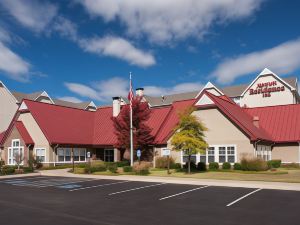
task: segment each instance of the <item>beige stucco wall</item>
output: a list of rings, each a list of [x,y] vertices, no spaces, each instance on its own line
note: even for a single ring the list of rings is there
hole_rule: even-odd
[[[5,162],[5,164],[8,164],[8,148],[11,147],[12,147],[12,140],[15,139],[19,139],[20,141],[20,146],[23,147],[24,147],[24,165],[27,165],[27,161],[29,158],[29,149],[25,144],[20,134],[16,128],[14,126],[9,136],[6,140],[4,144],[3,145],[4,149],[3,149],[1,157]]]
[[[0,132],[2,132],[7,129],[10,123],[18,108],[18,105],[16,104],[16,100],[7,90],[0,82]]]
[[[243,133],[233,124],[217,109],[206,109],[202,110],[199,110],[192,113],[209,129],[205,133],[205,139],[209,145],[232,145],[236,146],[237,156],[237,161],[239,161],[244,154],[248,156],[254,156],[254,147],[247,136]],[[181,161],[181,152],[172,151],[171,155],[179,164]],[[156,147],[155,150],[157,156],[161,156],[161,147]],[[172,150],[172,147],[169,140],[166,147]]]
[[[275,145],[272,150],[272,159],[281,159],[282,161],[282,163],[300,163],[300,149],[299,144],[292,144],[288,145]]]
[[[52,149],[49,145],[49,143],[46,138],[42,131],[35,120],[31,114],[31,113],[27,112],[29,113],[21,113],[18,119],[20,121],[22,121],[25,127],[31,136],[34,142],[35,143],[34,148],[45,148],[46,150],[46,157],[45,161],[47,162],[50,160],[52,160],[52,156],[53,154]]]
[[[242,98],[240,102],[241,107],[242,106],[246,104],[249,107],[254,107],[267,106],[278,105],[291,104],[295,103],[295,99],[293,94],[289,88],[283,83],[273,76],[272,75],[268,75],[266,76],[262,76],[258,78],[248,90]],[[264,98],[262,94],[256,94],[250,95],[250,89],[256,89],[258,84],[261,83],[270,82],[274,82],[272,81],[276,81],[277,85],[273,87],[278,87],[285,86],[284,91],[276,92],[270,92],[271,96],[269,97],[265,97]]]

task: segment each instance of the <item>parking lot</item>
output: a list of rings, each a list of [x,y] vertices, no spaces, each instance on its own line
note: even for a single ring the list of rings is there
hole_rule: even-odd
[[[283,224],[300,224],[300,216],[298,212],[300,208],[300,193],[295,191],[284,191],[260,189],[236,188],[209,186],[200,186],[160,183],[112,180],[99,180],[89,179],[40,176],[0,180],[0,212],[1,224],[30,224],[49,225],[57,224],[62,225],[97,224],[110,225],[161,224],[210,224],[214,225],[223,224],[262,224],[266,225]]]

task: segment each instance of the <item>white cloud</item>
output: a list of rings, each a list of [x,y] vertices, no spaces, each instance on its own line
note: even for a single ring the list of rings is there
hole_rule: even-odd
[[[266,50],[258,51],[243,55],[241,55],[235,58],[227,59],[220,63],[217,67],[212,73],[212,76],[216,78],[219,83],[225,84],[233,82],[236,78],[252,73],[259,71],[266,67],[270,68],[278,73],[289,73],[299,68],[300,68],[300,38],[292,41],[286,42],[275,47]]]
[[[75,83],[65,83],[65,86],[72,92],[80,96],[85,97],[103,102],[110,102],[112,99],[112,97],[119,96],[126,97],[128,93],[129,89],[129,81],[123,78],[119,77],[113,77],[113,78],[96,82],[91,86]],[[181,83],[176,85],[172,87],[150,86],[144,86],[145,91],[145,95],[154,96],[182,93],[186,92],[199,91],[203,88],[203,84],[196,82],[191,83]]]
[[[178,84],[173,87],[169,87],[153,86],[145,86],[145,94],[151,96],[158,96],[165,95],[182,93],[186,92],[199,91],[203,88],[204,85],[200,83],[196,82],[192,82],[194,83],[182,83]]]
[[[59,97],[60,100],[71,102],[75,103],[79,103],[82,102],[79,98],[70,96],[65,96],[63,97]]]
[[[65,83],[65,86],[72,92],[79,95],[80,96],[85,97],[103,102],[107,102],[111,101],[112,97],[117,96],[126,96],[128,92],[129,88],[128,87],[129,85],[128,80],[118,77],[114,77],[112,78],[107,80],[103,80],[95,83],[92,87],[90,86],[85,85],[77,83]]]
[[[19,0],[2,0],[0,3],[20,24],[37,32],[43,31],[46,27],[52,20],[57,14],[57,8],[56,6],[45,1],[31,0],[25,0],[27,1]]]
[[[121,59],[126,61],[131,64],[143,67],[147,67],[155,64],[155,58],[149,53],[136,48],[129,42],[123,38],[110,36],[105,37],[101,38],[81,39],[79,43],[80,45],[85,51],[102,55],[109,56]]]
[[[26,61],[12,51],[2,43],[0,41],[0,71],[4,72],[4,74],[12,79],[24,82],[24,81],[28,81],[30,72],[31,65]]]
[[[186,0],[154,0],[148,1],[126,0],[76,0],[85,7],[88,12],[93,16],[100,16],[107,22],[118,21],[127,28],[128,35],[139,36],[143,35],[147,36],[150,41],[161,44],[167,44],[171,41],[183,39],[190,37],[200,38],[207,33],[211,25],[235,21],[248,17],[254,13],[260,7],[262,0]]]
[[[0,41],[3,42],[11,42],[11,37],[10,33],[5,30],[4,29],[0,27]]]
[[[77,42],[78,40],[77,25],[71,21],[66,18],[62,17],[63,16],[58,16],[54,22],[53,21],[52,29],[54,32],[58,32],[62,37],[65,37],[73,41]]]

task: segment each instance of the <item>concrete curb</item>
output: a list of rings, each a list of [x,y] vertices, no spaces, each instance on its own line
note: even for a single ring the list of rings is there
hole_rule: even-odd
[[[0,180],[3,179],[18,178],[26,177],[39,176],[41,175],[40,172],[36,172],[34,173],[22,174],[8,175],[0,176]]]
[[[71,177],[100,179],[119,180],[124,180],[146,182],[158,182],[176,184],[199,185],[204,185],[217,186],[228,187],[251,188],[271,189],[276,190],[300,191],[300,183],[295,183],[273,182],[251,181],[245,181],[225,180],[203,179],[184,178],[166,177],[145,176],[123,175],[119,176],[97,175],[73,174],[68,172],[69,169],[63,169],[59,170],[44,170],[39,173],[43,176],[54,176]]]

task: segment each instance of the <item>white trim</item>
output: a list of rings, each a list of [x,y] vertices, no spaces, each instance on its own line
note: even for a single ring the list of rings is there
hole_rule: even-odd
[[[48,95],[46,91],[43,91],[39,96],[34,99],[35,102],[39,97],[43,96],[41,97],[48,97],[49,99],[52,103],[53,104],[55,104],[51,97]]]
[[[17,99],[15,97],[6,86],[1,80],[0,82],[4,88],[8,91],[8,93],[12,96],[16,103],[19,103]]]
[[[196,96],[195,98],[198,98],[204,90],[209,89],[215,89],[220,95],[224,95],[224,93],[218,89],[215,85],[210,82],[208,82]]]
[[[266,67],[250,84],[244,91],[241,95],[243,97],[248,90],[259,78],[267,75],[271,75],[273,76],[281,82],[287,86],[293,91],[296,89],[294,88],[282,79],[277,75],[268,69]]]
[[[88,107],[92,107],[95,108],[96,111],[97,107],[93,101],[92,101],[86,106],[85,111]]]
[[[28,110],[28,108],[25,102],[23,100],[19,108],[19,112],[21,110]]]
[[[212,105],[216,104],[209,98],[211,97],[208,97],[205,93],[195,104],[196,106],[207,105]]]

